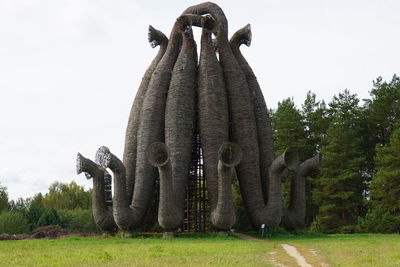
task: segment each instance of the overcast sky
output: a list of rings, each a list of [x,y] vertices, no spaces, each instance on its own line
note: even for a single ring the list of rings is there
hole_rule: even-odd
[[[124,137],[129,111],[142,76],[158,49],[152,49],[147,41],[147,29],[149,24],[162,31],[168,36],[175,20],[184,9],[199,1],[97,0],[76,1],[50,0],[0,0],[0,184],[7,186],[10,198],[28,197],[40,192],[44,193],[53,181],[69,182],[73,180],[87,188],[91,187],[91,182],[75,173],[75,162],[77,151],[92,159],[99,146],[107,145],[113,153],[122,158]],[[380,76],[387,80],[395,73],[400,74],[400,0],[334,0],[307,0],[297,1],[274,0],[258,1],[247,0],[243,1],[216,1],[224,10],[229,22],[230,35],[248,23],[252,24],[253,40],[251,47],[241,47],[258,78],[268,106],[274,108],[280,100],[292,96],[299,108],[309,90],[315,92],[318,98],[329,102],[332,96],[347,88],[362,98],[368,97],[374,79]]]

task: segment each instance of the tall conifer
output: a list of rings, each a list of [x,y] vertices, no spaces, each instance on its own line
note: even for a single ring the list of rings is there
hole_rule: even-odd
[[[324,138],[325,146],[320,150],[323,156],[322,163],[322,174],[318,180],[318,190],[316,190],[314,195],[315,199],[319,205],[319,213],[313,225],[318,230],[328,233],[333,233],[338,231],[345,232],[350,231],[354,225],[358,216],[362,214],[363,206],[363,195],[365,188],[361,168],[365,158],[362,152],[362,143],[360,122],[361,114],[361,108],[358,106],[359,100],[356,95],[352,94],[347,90],[337,96],[334,96],[333,100],[329,105],[329,112],[330,122],[327,134]]]
[[[315,93],[308,91],[306,98],[302,106],[301,112],[304,120],[306,137],[306,144],[304,150],[305,158],[311,158],[316,152],[321,150],[322,145],[322,140],[326,133],[329,124],[328,111],[324,101],[317,101]],[[307,177],[306,186],[306,225],[310,224],[314,219],[318,212],[319,206],[312,197],[312,192],[317,189],[318,176],[316,177]]]
[[[368,227],[368,231],[388,233],[393,232],[400,233],[400,120],[394,126],[394,130],[388,143],[384,146],[378,146],[376,150],[376,172],[371,183],[370,190],[370,209],[366,217],[364,227]]]
[[[307,155],[304,153],[306,150],[306,136],[304,120],[300,110],[295,105],[292,98],[288,98],[278,103],[278,106],[275,112],[272,113],[272,124],[274,141],[275,155],[278,156],[282,154],[287,147],[291,147],[297,149],[299,153],[299,157],[301,161],[308,159]],[[281,188],[284,205],[288,204],[290,189],[290,183],[291,173],[285,173],[282,178],[282,184]]]

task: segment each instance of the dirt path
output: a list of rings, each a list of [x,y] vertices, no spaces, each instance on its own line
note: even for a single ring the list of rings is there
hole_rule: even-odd
[[[314,265],[309,264],[303,256],[296,248],[296,247],[286,244],[280,244],[281,246],[289,256],[293,257],[296,261],[298,266],[303,267],[311,267]],[[258,241],[265,242],[266,240],[253,237],[245,234],[239,233],[234,233],[234,235],[242,239],[252,241]],[[280,264],[273,258],[272,262],[273,262],[275,266],[285,266],[281,264]],[[277,252],[270,252],[268,253],[272,255],[276,253]]]
[[[301,255],[295,247],[287,244],[280,244],[287,253],[289,255],[296,259],[297,264],[302,267],[312,267],[312,265],[308,263],[307,262],[305,258]]]

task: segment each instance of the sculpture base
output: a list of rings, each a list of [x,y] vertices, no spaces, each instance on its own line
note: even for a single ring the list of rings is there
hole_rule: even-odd
[[[218,231],[216,232],[217,236],[222,237],[229,237],[231,234],[232,233],[228,230],[220,230],[222,231]]]
[[[122,231],[121,237],[124,238],[132,238],[133,236],[132,232],[130,231],[124,231],[123,233]]]
[[[115,237],[116,235],[116,233],[114,232],[103,232],[101,236],[105,238],[111,237]]]
[[[176,236],[175,233],[176,232],[164,232],[163,234],[163,238],[174,238]]]

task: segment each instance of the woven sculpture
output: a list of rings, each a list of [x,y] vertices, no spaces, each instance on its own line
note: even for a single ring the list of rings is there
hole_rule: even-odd
[[[204,170],[211,210],[211,223],[218,230],[228,230],[234,225],[235,219],[231,188],[231,180],[237,177],[248,216],[253,226],[257,228],[264,224],[269,227],[277,226],[281,223],[285,228],[300,228],[304,226],[305,212],[305,177],[319,168],[319,154],[299,165],[296,151],[289,148],[280,156],[274,159],[272,130],[269,115],[261,89],[250,66],[239,50],[241,44],[251,45],[251,32],[250,24],[237,31],[229,41],[227,20],[221,8],[214,3],[208,2],[187,8],[174,24],[169,40],[164,34],[149,26],[149,41],[153,47],[160,46],[159,51],[144,75],[133,104],[127,125],[123,162],[110,152],[107,147],[101,147],[96,154],[96,163],[78,154],[77,167],[78,173],[85,172],[93,181],[93,214],[96,222],[102,230],[109,231],[119,228],[124,231],[130,231],[140,226],[148,210],[158,172],[160,179],[160,194],[158,212],[158,221],[165,231],[170,232],[178,229],[183,224],[185,193],[188,181],[194,130],[197,122],[204,159]],[[283,208],[281,197],[281,174],[286,169],[294,171],[289,208]],[[113,172],[114,198],[112,207],[108,207],[105,200],[104,179],[109,177],[108,168]],[[198,61],[196,44],[193,38],[192,26],[202,27],[200,55]]]

